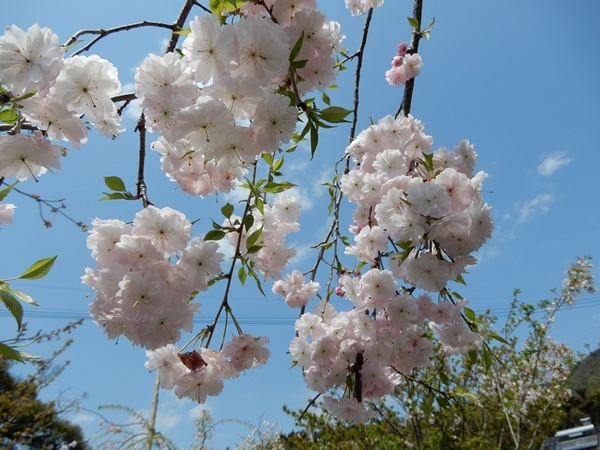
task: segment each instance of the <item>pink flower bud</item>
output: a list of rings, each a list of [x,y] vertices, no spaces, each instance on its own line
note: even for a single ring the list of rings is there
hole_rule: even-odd
[[[406,54],[407,50],[407,45],[405,42],[401,42],[398,46],[398,56],[402,57],[403,56]]]

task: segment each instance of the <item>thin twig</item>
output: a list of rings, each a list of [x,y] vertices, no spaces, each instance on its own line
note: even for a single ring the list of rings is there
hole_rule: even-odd
[[[360,85],[360,81],[365,48],[373,12],[373,8],[370,8],[367,13],[367,17],[366,17],[360,46],[356,53],[357,53],[357,63],[355,79],[354,98],[354,103],[353,116],[350,134],[350,141],[351,143],[355,136],[358,118],[359,97]]]
[[[176,24],[170,24],[159,22],[145,21],[123,25],[108,29],[87,29],[81,30],[74,34],[63,46],[63,47],[67,48],[75,44],[81,36],[88,35],[97,35],[90,42],[73,53],[72,56],[78,55],[88,50],[101,39],[111,34],[143,27],[156,27],[169,29],[173,31],[177,31]]]
[[[212,339],[218,321],[223,310],[230,308],[228,303],[229,299],[228,295],[232,284],[234,270],[239,257],[241,256],[240,251],[242,240],[242,235],[244,228],[245,219],[248,214],[251,213],[251,208],[250,204],[254,194],[252,190],[250,190],[246,201],[246,205],[237,232],[239,236],[236,245],[235,251],[229,271],[226,276],[227,280],[225,291],[223,295],[223,299],[212,323],[208,328],[209,330],[209,336],[207,340],[206,347],[208,348]],[[257,164],[255,163],[254,167],[252,183],[256,182],[257,168]]]

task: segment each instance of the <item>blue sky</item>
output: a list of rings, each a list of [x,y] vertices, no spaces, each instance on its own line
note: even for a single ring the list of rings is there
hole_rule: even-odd
[[[493,237],[477,255],[481,263],[471,270],[461,291],[477,312],[488,308],[501,315],[509,305],[514,287],[523,290],[522,298],[533,302],[551,295],[550,288],[560,287],[563,272],[580,254],[600,258],[600,206],[597,182],[600,89],[598,83],[600,44],[600,4],[593,0],[568,1],[496,2],[425,0],[424,23],[436,18],[431,40],[421,42],[422,74],[417,78],[412,113],[426,124],[426,132],[434,137],[434,147],[451,147],[466,138],[474,143],[479,157],[477,168],[490,174],[484,185],[496,225]],[[13,194],[7,200],[18,204],[14,225],[0,229],[1,248],[0,277],[15,276],[37,258],[60,255],[50,276],[40,281],[14,284],[38,300],[40,308],[25,308],[32,329],[61,327],[72,317],[85,316],[91,298],[79,281],[85,267],[94,264],[85,245],[86,234],[52,214],[53,228],[43,228],[35,203]],[[310,394],[305,390],[299,369],[289,369],[291,361],[286,353],[296,314],[271,294],[265,300],[251,283],[235,291],[233,306],[246,332],[270,336],[272,357],[267,365],[228,382],[221,396],[209,399],[207,406],[216,420],[237,419],[257,425],[264,419],[290,430],[291,422],[280,410],[283,403],[294,409],[303,408]],[[75,342],[66,356],[72,364],[45,394],[48,398],[89,394],[84,406],[93,409],[102,404],[121,403],[142,411],[149,409],[154,378],[144,367],[145,353],[122,339],[116,346],[89,320],[74,333]],[[19,187],[47,198],[66,198],[67,212],[76,219],[88,222],[95,217],[129,220],[142,205],[122,202],[100,202],[104,176],[118,175],[133,189],[136,175],[137,146],[132,113],[124,122],[129,131],[113,142],[91,132],[89,144],[69,153],[60,172],[43,176],[38,184],[28,182]],[[57,32],[62,43],[81,28],[105,28],[142,20],[172,21],[179,11],[177,2],[129,0],[126,5],[112,0],[93,2],[30,0],[27,9],[12,1],[3,7],[3,22],[26,28],[36,22]],[[412,2],[389,0],[374,15],[363,75],[359,130],[397,109],[403,93],[401,88],[387,86],[384,76],[398,43],[411,37],[406,18],[412,11]],[[301,185],[297,192],[303,201],[302,231],[289,237],[301,254],[295,262],[302,271],[313,266],[309,248],[325,224],[327,193],[319,187],[347,145],[348,127],[341,126],[322,135],[316,159],[308,165],[308,154],[302,150],[287,170],[291,180]],[[92,50],[117,65],[123,85],[132,84],[134,70],[148,52],[160,53],[166,34],[156,30],[135,30],[105,39]],[[206,233],[210,215],[218,217],[214,199],[202,201],[180,193],[161,173],[157,154],[150,153],[146,169],[150,197],[155,204],[180,209],[192,220],[203,217],[195,232]],[[595,348],[600,340],[600,310],[596,299],[588,296],[580,305],[559,314],[552,335],[557,339],[583,352],[585,343]],[[193,440],[192,418],[199,408],[164,391],[160,401],[159,427],[185,449]],[[340,0],[321,0],[320,6],[330,19],[341,22],[347,48],[356,49],[364,18],[352,18]],[[212,445],[218,449],[238,442],[250,429],[227,421],[217,426]],[[350,108],[353,65],[338,78],[340,88],[330,93],[334,104]],[[218,288],[202,296],[201,325],[207,322],[221,292]],[[97,419],[82,411],[75,419],[89,432],[97,428]],[[8,338],[14,329],[8,317],[3,317],[1,339]],[[50,349],[37,347],[30,352],[42,354]],[[227,200],[220,195],[217,208]]]

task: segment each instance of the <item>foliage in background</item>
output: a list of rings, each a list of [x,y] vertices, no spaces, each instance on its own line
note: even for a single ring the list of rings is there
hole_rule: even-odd
[[[90,448],[85,442],[80,427],[62,418],[62,414],[74,408],[77,402],[64,402],[59,400],[44,402],[39,399],[39,393],[59,376],[70,362],[56,365],[56,358],[66,350],[72,341],[68,339],[51,357],[31,361],[34,372],[21,380],[10,373],[10,369],[14,362],[5,356],[0,356],[0,447],[9,450],[63,450],[67,449],[86,450]],[[71,332],[81,321],[72,323],[61,329],[46,333],[39,333],[33,338],[37,341],[51,341],[60,339],[62,335]],[[24,323],[17,340],[30,340],[24,337],[26,328]]]

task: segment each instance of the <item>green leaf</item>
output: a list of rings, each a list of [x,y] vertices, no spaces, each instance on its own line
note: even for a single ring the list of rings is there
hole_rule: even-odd
[[[450,384],[450,380],[448,376],[443,372],[440,371],[438,375],[442,383],[447,386]]]
[[[221,211],[224,216],[225,217],[229,219],[233,213],[234,211],[234,207],[232,204],[228,203],[222,207],[221,210]]]
[[[247,237],[246,242],[246,249],[250,249],[252,247],[257,243],[261,236],[263,231],[263,227],[261,227],[261,228],[253,233]]]
[[[472,364],[476,364],[478,360],[478,351],[475,349],[473,349],[468,351],[468,356]]]
[[[246,253],[248,254],[252,254],[256,253],[262,249],[264,247],[260,245],[254,245],[249,248],[248,248]]]
[[[176,31],[173,33],[179,35],[183,36],[187,36],[191,34],[191,29],[189,28],[185,29],[182,29],[178,31]]]
[[[254,223],[254,216],[250,214],[246,215],[243,221],[244,227],[246,231],[246,232],[251,228]]]
[[[458,283],[462,284],[466,286],[466,283],[463,277],[461,276],[463,275],[458,275],[454,281]]]
[[[436,397],[436,401],[441,408],[444,409],[450,409],[452,405],[451,404],[449,400],[445,397],[440,395]]]
[[[2,284],[0,287],[0,299],[5,306],[10,312],[15,319],[17,323],[18,328],[20,331],[22,324],[23,312],[23,308],[17,296],[7,284]]]
[[[280,193],[288,190],[296,186],[296,185],[290,182],[285,181],[283,182],[269,182],[264,186],[264,190],[265,192],[274,193]]]
[[[422,160],[423,164],[425,167],[429,172],[433,172],[434,171],[434,167],[433,154],[429,153],[423,153],[422,156],[423,156]]]
[[[341,107],[335,106],[330,106],[320,111],[320,117],[324,120],[330,123],[340,123],[345,122],[345,118],[353,111]]]
[[[329,95],[327,93],[323,92],[322,97],[323,102],[329,106],[331,102]]]
[[[12,189],[17,183],[17,182],[14,183],[1,189],[0,190],[0,201],[3,201],[7,196]]]
[[[107,176],[109,177],[104,177],[104,180],[106,185],[110,190],[118,192],[126,192],[127,190],[125,185],[122,179],[116,176]]]
[[[21,353],[6,345],[0,342],[0,355],[2,355],[12,360],[22,363],[24,363],[24,358]]]
[[[218,18],[222,25],[225,21],[226,17],[228,13],[234,12],[237,8],[235,0],[210,0],[209,5],[210,9],[214,15]]]
[[[313,158],[317,148],[318,144],[319,137],[318,132],[318,127],[315,125],[311,123],[310,129],[311,137],[311,159]]]
[[[18,115],[14,110],[10,109],[8,109],[0,111],[0,121],[6,123],[10,124],[15,123],[18,119]]]
[[[284,163],[284,158],[282,155],[282,157],[274,162],[273,166],[273,170],[274,172],[278,172],[280,170]]]
[[[505,339],[501,336],[493,332],[489,334],[489,337],[498,341],[504,344],[509,345],[511,344]]]
[[[487,346],[483,346],[481,350],[482,360],[483,366],[486,372],[491,368],[492,362],[492,357],[490,352]]]
[[[264,203],[261,198],[257,198],[255,201],[255,205],[257,209],[260,213],[264,215]]]
[[[14,100],[19,101],[25,100],[34,96],[37,92],[38,91],[31,91],[33,92],[29,92],[20,97],[18,97]]]
[[[463,310],[464,314],[470,321],[475,322],[476,320],[476,316],[475,312],[471,309],[467,307],[464,307]]]
[[[293,68],[300,69],[304,68],[308,62],[308,60],[297,60],[299,61],[294,61],[291,65]],[[299,78],[298,75],[297,78]]]
[[[266,152],[263,152],[261,156],[269,166],[270,167],[274,166],[273,165],[273,159],[271,154]]]
[[[204,238],[205,241],[212,241],[210,240],[217,241],[222,239],[226,236],[226,232],[221,230],[211,230],[206,233],[206,234]]]
[[[33,265],[28,268],[24,273],[16,278],[21,279],[38,279],[42,278],[47,275],[56,260],[57,256],[53,256],[36,261]]]
[[[39,306],[39,305],[32,297],[25,293],[19,290],[11,288],[13,292],[19,299],[25,303],[27,303],[35,306]]]
[[[296,58],[300,52],[300,51],[302,47],[304,36],[304,31],[302,31],[302,32],[291,51],[289,59],[290,63],[293,63]]]
[[[247,275],[246,271],[244,267],[241,267],[238,271],[238,277],[242,285],[244,285],[246,281],[247,277]]]
[[[112,193],[103,193],[106,195],[100,199],[100,201],[109,200],[135,200],[135,196],[127,192],[116,192]]]
[[[409,17],[407,17],[408,22],[410,26],[414,29],[419,30],[420,26],[420,25],[419,21],[415,18]]]
[[[458,387],[454,390],[454,394],[457,396],[465,398],[472,400],[477,400],[477,396],[470,392],[466,389],[462,387]]]

